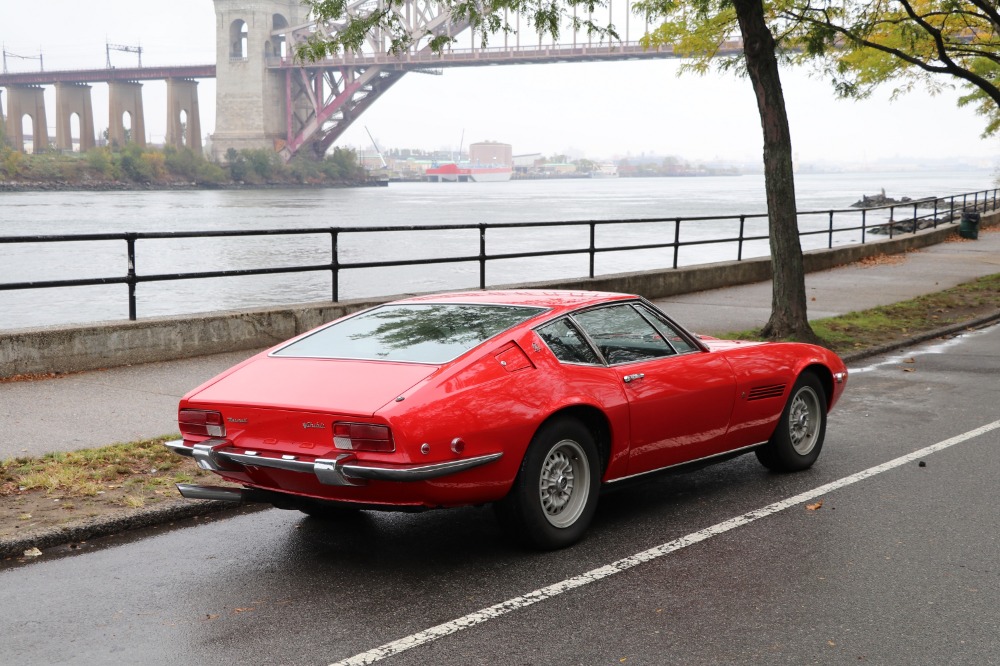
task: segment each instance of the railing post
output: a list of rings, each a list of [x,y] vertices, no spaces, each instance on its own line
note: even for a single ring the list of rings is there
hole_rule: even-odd
[[[891,205],[890,210],[890,216],[888,224],[889,230],[889,239],[892,239],[894,235],[894,211],[895,207]]]
[[[339,302],[339,231],[335,228],[330,228],[331,240],[331,254],[332,300],[334,303]]]
[[[485,290],[486,286],[486,233],[487,225],[484,223],[480,223],[479,226],[480,237],[479,248],[479,255],[480,289]]]
[[[137,318],[136,297],[136,282],[135,251],[136,233],[130,232],[125,234],[127,246],[127,256],[128,265],[127,272],[129,320],[134,322]]]
[[[673,255],[673,268],[677,269],[678,265],[679,245],[679,234],[681,218],[679,217],[675,219],[675,225],[674,242],[673,246],[674,250]]]
[[[742,254],[745,231],[745,215],[740,215],[740,224],[739,231],[738,246],[737,261],[742,261]]]
[[[595,273],[596,239],[596,222],[591,221],[589,225],[589,231],[590,235],[589,244],[589,277],[594,279]]]
[[[918,224],[917,213],[918,209],[916,203],[914,203],[913,208],[913,234],[916,234],[918,229]]]
[[[938,222],[938,201],[939,201],[936,197],[934,201],[933,222],[933,228],[936,229]]]
[[[866,244],[866,214],[867,210],[862,208],[861,235],[861,244]]]
[[[833,223],[834,215],[833,210],[829,210],[828,233],[828,249],[832,249],[832,243],[833,231],[834,221]]]

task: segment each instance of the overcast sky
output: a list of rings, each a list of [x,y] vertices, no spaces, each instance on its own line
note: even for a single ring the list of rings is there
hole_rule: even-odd
[[[693,161],[716,160],[759,162],[761,155],[760,123],[749,81],[722,74],[676,76],[679,62],[669,60],[444,69],[440,76],[409,73],[357,120],[337,144],[368,149],[367,126],[382,148],[457,149],[460,142],[493,140],[511,143],[514,153],[568,154],[603,159],[645,154],[676,155]],[[804,71],[784,70],[782,78],[792,129],[793,147],[799,165],[829,160],[871,166],[888,159],[920,164],[939,158],[972,161],[989,167],[1000,160],[1000,140],[979,138],[984,123],[972,110],[956,108],[957,89],[934,98],[920,90],[889,103],[888,91],[864,102],[837,101],[827,83],[809,77]],[[127,0],[33,0],[0,0],[0,39],[6,52],[24,56],[44,55],[45,70],[105,67],[106,43],[143,46],[143,66],[214,62],[215,18],[212,0],[174,0],[168,3]],[[165,84],[150,81],[144,85],[145,121],[150,141],[161,142],[165,133]],[[215,126],[215,82],[203,80],[199,86],[203,131],[208,135]],[[96,83],[92,94],[97,132],[107,127],[107,87]],[[38,69],[38,60],[23,60],[7,55],[8,72]],[[125,67],[136,63],[134,53],[112,52],[112,64]],[[54,136],[54,89],[46,90],[48,123]]]

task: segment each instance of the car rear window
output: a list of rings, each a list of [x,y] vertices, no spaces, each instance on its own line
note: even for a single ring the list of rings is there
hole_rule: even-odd
[[[531,318],[546,309],[537,307],[474,304],[415,304],[381,306],[335,323],[274,352],[273,356],[400,361],[439,364],[455,358],[492,337]]]

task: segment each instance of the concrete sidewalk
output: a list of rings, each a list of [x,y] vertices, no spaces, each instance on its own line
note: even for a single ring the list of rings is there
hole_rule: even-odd
[[[0,383],[0,459],[106,445],[176,432],[176,403],[185,392],[253,353],[240,352],[75,374],[51,379]],[[808,275],[806,279],[810,320],[888,304],[939,291],[979,277],[1000,272],[1000,230],[983,227],[978,240],[947,242],[875,262],[855,264]],[[761,283],[700,292],[658,300],[657,304],[679,322],[698,333],[712,334],[763,327],[770,315],[771,282]]]

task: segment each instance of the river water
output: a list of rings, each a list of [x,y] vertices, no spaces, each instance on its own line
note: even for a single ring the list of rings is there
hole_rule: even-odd
[[[502,183],[393,183],[387,188],[117,192],[33,192],[0,194],[0,237],[9,236],[130,232],[392,226],[757,215],[766,212],[762,175],[715,177],[525,181]],[[330,235],[314,235],[212,239],[149,240],[137,242],[136,269],[139,275],[329,263]],[[332,276],[327,272],[145,283],[137,287],[139,317],[330,300]],[[992,170],[924,172],[801,174],[795,178],[799,212],[841,209],[882,189],[892,198],[944,196],[996,187]],[[124,241],[55,243],[0,244],[0,283],[124,276],[127,263]],[[0,291],[0,330],[123,319],[128,317],[127,286],[111,285],[20,291]],[[343,235],[340,242],[340,261],[351,262],[477,255],[477,231]],[[340,299],[478,286],[478,266],[474,263],[342,271],[340,282]],[[486,278],[490,285],[587,275],[587,255],[490,262]],[[562,228],[489,231],[488,252],[492,254],[549,248],[587,247],[589,230],[585,225]],[[672,265],[672,249],[604,253],[597,256],[596,274],[644,270]],[[673,224],[658,223],[599,228],[597,247],[673,241]],[[739,222],[706,220],[682,224],[680,241],[735,236]],[[681,248],[680,266],[736,259],[734,243]],[[800,217],[800,228],[826,229],[828,214]],[[745,245],[743,258],[767,255],[766,240]],[[826,235],[803,238],[803,248],[826,247]],[[747,235],[766,234],[766,220],[748,222]],[[835,244],[860,242],[859,231],[835,235]],[[838,226],[860,225],[860,216],[838,216]],[[869,214],[868,224],[881,218]]]

